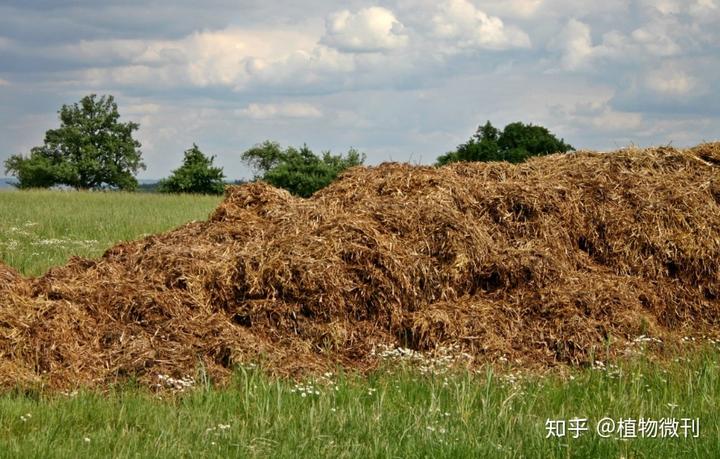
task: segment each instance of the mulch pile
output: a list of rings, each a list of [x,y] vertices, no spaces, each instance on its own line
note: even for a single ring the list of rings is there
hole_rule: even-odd
[[[239,362],[260,361],[277,374],[296,374],[341,365],[365,370],[374,364],[373,347],[388,344],[423,350],[456,344],[481,364],[504,356],[547,365],[588,363],[596,354],[616,353],[627,342],[642,334],[670,341],[687,334],[720,334],[720,142],[683,150],[669,148],[627,149],[612,153],[583,152],[537,158],[521,165],[502,163],[461,163],[439,168],[392,163],[351,169],[332,185],[306,200],[260,182],[228,189],[226,198],[206,222],[195,222],[166,233],[115,246],[99,259],[74,259],[38,278],[26,279],[0,264],[0,387],[38,385],[64,389],[75,385],[103,386],[130,376],[151,385],[162,375],[191,376],[200,368],[221,382]]]

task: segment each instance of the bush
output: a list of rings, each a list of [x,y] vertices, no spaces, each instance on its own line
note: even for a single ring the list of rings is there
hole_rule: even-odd
[[[257,171],[256,178],[263,180],[277,187],[286,189],[293,194],[303,197],[308,197],[318,190],[323,188],[332,182],[340,172],[348,168],[362,164],[365,159],[365,155],[351,148],[346,155],[334,155],[327,151],[323,152],[321,156],[316,155],[305,145],[298,149],[290,147],[283,150],[277,142],[266,141],[248,150],[242,154],[242,159]]]
[[[159,182],[158,191],[172,193],[222,194],[224,190],[224,174],[222,168],[213,166],[214,156],[209,157],[202,153],[195,143],[192,147],[184,152],[184,157],[182,166],[172,172],[171,176]]]

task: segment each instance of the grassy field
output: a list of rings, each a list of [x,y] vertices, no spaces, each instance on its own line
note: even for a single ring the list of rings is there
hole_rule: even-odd
[[[638,356],[615,366],[605,362],[569,375],[531,376],[500,367],[471,371],[440,368],[437,372],[420,371],[402,360],[389,360],[385,368],[367,376],[332,374],[301,382],[269,379],[259,369],[239,368],[231,387],[215,389],[198,375],[190,390],[161,397],[129,384],[106,393],[90,392],[55,394],[22,391],[0,394],[0,457],[535,457],[720,457],[720,352],[716,343],[707,343],[700,352],[680,353],[663,364],[649,362],[642,350],[652,342],[638,342]],[[28,274],[36,276],[52,265],[63,263],[69,255],[98,256],[114,242],[172,228],[189,220],[205,218],[220,198],[97,193],[0,192],[0,260]],[[565,436],[548,438],[548,421],[565,421]],[[596,429],[602,418],[611,418],[615,425],[605,439]],[[660,421],[655,432],[638,429],[640,418]],[[571,426],[587,427],[588,431],[572,431]],[[573,418],[587,419],[587,423],[570,423]]]
[[[40,275],[52,266],[64,264],[71,255],[90,257],[100,256],[108,248],[120,241],[136,239],[143,236],[168,230],[192,220],[205,220],[222,198],[213,196],[169,195],[142,193],[69,192],[47,191],[0,192],[0,260],[26,275]]]
[[[0,457],[333,457],[539,457],[645,457],[717,457],[720,447],[718,392],[720,380],[716,349],[664,368],[641,360],[616,368],[579,371],[572,379],[530,377],[519,380],[509,373],[487,370],[420,376],[416,370],[395,368],[364,377],[330,375],[300,384],[269,379],[257,370],[239,370],[231,387],[219,390],[203,386],[163,401],[138,388],[120,388],[108,394],[86,393],[64,395],[12,394],[0,396]],[[699,429],[678,430],[679,438],[639,438],[623,438],[628,432],[602,437],[595,431],[599,420],[606,417],[632,419],[699,418]],[[563,438],[547,438],[546,420],[566,420],[586,417],[588,430],[575,439],[569,429]]]

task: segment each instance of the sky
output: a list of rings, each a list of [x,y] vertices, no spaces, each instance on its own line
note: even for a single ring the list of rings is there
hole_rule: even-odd
[[[184,151],[195,143],[224,168],[227,178],[249,178],[253,174],[240,159],[241,152],[265,140],[342,154],[352,147],[366,153],[369,165],[391,160],[428,163],[467,140],[486,119],[498,127],[516,121],[543,125],[578,149],[611,150],[630,145],[671,145],[681,147],[719,139],[720,119],[720,0],[487,0],[300,1],[226,0],[124,0],[57,0],[0,0],[0,160],[42,144],[45,131],[59,126],[57,111],[89,94],[113,94],[123,120],[141,124],[134,136],[140,141],[147,169],[138,175],[145,179],[161,178],[180,165]]]

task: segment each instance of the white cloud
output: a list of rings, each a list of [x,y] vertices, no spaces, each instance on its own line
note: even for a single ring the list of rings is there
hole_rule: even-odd
[[[677,55],[691,48],[697,48],[701,44],[716,45],[720,36],[717,31],[717,24],[720,19],[720,8],[717,0],[639,0],[639,11],[644,22],[636,26],[632,33],[633,38],[644,47],[644,51],[659,56]]]
[[[4,79],[0,78],[0,86],[9,86],[10,84],[10,82]]]
[[[651,11],[655,11],[661,15],[665,16],[676,15],[687,13],[693,16],[698,16],[714,12],[718,9],[717,0],[640,0],[640,5],[646,9]]]
[[[670,56],[678,54],[681,50],[680,46],[671,35],[668,25],[660,22],[655,22],[634,30],[631,35],[637,44],[641,45],[645,51],[657,56]]]
[[[668,23],[660,19],[653,20],[633,30],[629,36],[615,29],[604,33],[601,40],[598,44],[594,44],[592,38],[592,31],[590,25],[575,18],[571,18],[559,34],[550,41],[549,48],[559,50],[561,65],[565,70],[580,70],[592,68],[598,59],[609,59],[626,62],[644,62],[656,57],[666,57],[679,54],[682,49],[673,36],[680,34],[681,27],[674,22]]]
[[[316,46],[308,50],[297,50],[290,54],[273,58],[252,57],[243,61],[245,73],[244,78],[235,85],[234,90],[244,90],[254,85],[271,86],[283,86],[294,89],[301,87],[320,87],[325,85],[325,89],[329,89],[333,82],[342,81],[343,75],[349,75],[356,69],[355,61],[352,56],[341,53],[335,49],[322,46]]]
[[[559,34],[550,41],[549,48],[559,50],[561,65],[565,70],[579,70],[589,68],[596,58],[609,57],[619,58],[629,51],[628,38],[620,32],[613,30],[603,34],[601,44],[593,45],[591,30],[589,25],[572,17]]]
[[[596,132],[603,132],[607,133],[633,130],[641,128],[644,124],[642,114],[634,112],[615,111],[610,105],[608,98],[590,98],[592,99],[566,106],[559,106],[552,108],[558,117],[578,129],[584,130],[589,129]]]
[[[264,119],[285,118],[318,118],[322,117],[322,113],[318,108],[313,105],[305,103],[264,104],[251,103],[246,108],[235,111],[240,116],[258,120]]]
[[[696,84],[696,79],[690,76],[683,70],[669,66],[665,66],[658,70],[649,72],[645,80],[648,87],[655,92],[667,95],[683,95],[687,94],[693,90]]]
[[[718,5],[715,0],[698,0],[691,4],[689,11],[691,15],[700,17],[710,15],[715,15],[720,12]]]
[[[535,14],[544,2],[544,0],[506,0],[501,3],[506,5],[509,10],[516,15],[522,17],[529,17]]]
[[[182,49],[187,57],[185,69],[191,82],[198,86],[222,85],[229,86],[242,86],[251,80],[253,68],[250,64],[255,61],[256,66],[262,65],[266,66],[289,59],[295,54],[314,47],[317,39],[315,33],[309,32],[278,29],[262,30],[227,29],[219,31],[196,33],[178,43],[173,43],[160,49]]]
[[[330,15],[326,21],[326,32],[322,38],[321,43],[345,52],[375,52],[386,51],[403,47],[408,43],[408,37],[404,32],[404,25],[398,21],[392,11],[381,7],[370,7],[362,9],[355,13],[345,10]]]
[[[517,18],[528,19],[545,9],[547,9],[552,5],[554,0],[483,0],[480,2],[473,0],[469,1],[475,4],[480,3],[483,11],[489,15],[507,18]],[[437,0],[428,2],[420,8],[437,7]],[[405,0],[417,8],[419,4],[420,0]]]
[[[572,18],[568,22],[560,35],[556,40],[556,46],[562,50],[562,64],[565,69],[572,70],[577,69],[585,65],[588,60],[592,57],[594,50],[592,42],[590,26],[576,19]]]
[[[67,54],[83,55],[107,53],[124,56],[125,64],[111,67],[93,67],[70,75],[79,84],[86,84],[93,87],[118,85],[125,86],[139,85],[165,88],[193,86],[198,87],[223,86],[240,92],[259,86],[281,86],[294,87],[327,83],[329,77],[351,72],[356,68],[352,56],[346,56],[334,49],[317,44],[319,33],[309,30],[270,29],[264,30],[253,30],[230,28],[225,30],[198,32],[178,40],[139,41],[135,42],[123,40],[81,44],[68,47]]]
[[[591,126],[598,131],[625,131],[640,128],[643,124],[643,118],[640,113],[616,111],[610,108],[606,103],[596,108],[595,112],[587,118]]]
[[[675,0],[654,0],[650,1],[646,0],[643,0],[647,7],[653,8],[659,12],[664,15],[677,14],[681,12],[682,8],[682,3]]]
[[[519,47],[529,47],[531,43],[528,35],[517,27],[506,26],[499,17],[491,16],[478,9],[469,0],[446,0],[439,5],[437,13],[432,18],[434,35],[439,38],[451,41],[459,48],[474,48],[503,49]]]

